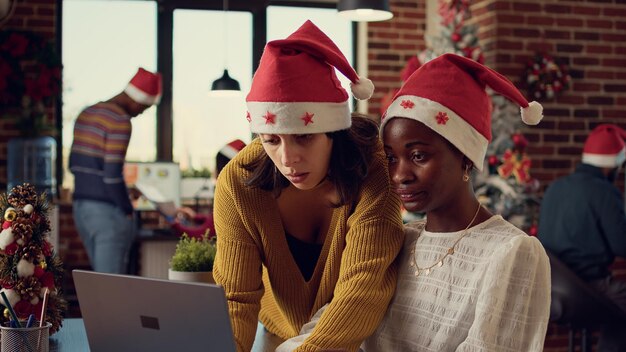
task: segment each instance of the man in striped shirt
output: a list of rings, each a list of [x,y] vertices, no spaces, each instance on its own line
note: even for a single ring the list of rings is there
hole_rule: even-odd
[[[123,91],[110,99],[88,107],[81,112],[76,120],[74,128],[74,137],[70,155],[69,166],[75,178],[75,187],[73,197],[73,213],[75,223],[88,255],[91,266],[95,271],[113,273],[126,273],[130,248],[134,235],[132,217],[133,210],[123,176],[123,166],[132,130],[130,119],[139,115],[152,105],[159,103],[162,90],[160,73],[153,73],[140,68]]]

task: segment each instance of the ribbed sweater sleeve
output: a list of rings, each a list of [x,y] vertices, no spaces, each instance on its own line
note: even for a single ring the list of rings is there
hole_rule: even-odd
[[[213,271],[215,281],[225,288],[231,323],[238,351],[251,351],[257,326],[260,301],[264,291],[261,278],[261,256],[258,248],[250,234],[252,230],[244,223],[240,205],[243,200],[235,195],[235,191],[239,190],[241,186],[237,186],[236,175],[230,174],[226,168],[221,173],[216,188],[214,200],[214,216],[216,232],[217,250]],[[262,214],[250,214],[251,219]]]
[[[373,333],[380,322],[395,291],[397,275],[397,267],[394,261],[402,246],[404,235],[400,212],[400,200],[391,188],[381,146],[370,169],[370,174],[366,180],[354,211],[348,220],[345,248],[342,255],[339,276],[334,292],[334,296],[312,333],[295,351],[317,351],[321,349],[345,349],[349,351],[356,351],[363,340]]]

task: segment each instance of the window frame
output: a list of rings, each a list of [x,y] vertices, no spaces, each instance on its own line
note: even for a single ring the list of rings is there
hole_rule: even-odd
[[[161,73],[163,80],[163,92],[160,104],[157,106],[156,119],[156,161],[173,161],[173,104],[172,100],[173,68],[173,41],[174,11],[179,9],[190,10],[223,10],[223,2],[219,0],[198,1],[194,0],[144,0],[157,2],[157,70]],[[243,11],[252,13],[252,56],[252,76],[258,67],[267,39],[267,6],[287,6],[309,8],[336,8],[336,2],[327,0],[307,1],[297,1],[231,0],[227,11]],[[60,54],[62,49],[62,12],[63,0],[56,0],[58,10],[57,17],[56,44]],[[62,133],[58,136],[57,151],[57,179],[60,186],[63,182]],[[359,27],[356,22],[352,22],[352,31],[353,60],[355,67],[358,67],[357,39]],[[55,109],[56,119],[56,127],[62,132],[63,126],[62,96],[59,95]]]

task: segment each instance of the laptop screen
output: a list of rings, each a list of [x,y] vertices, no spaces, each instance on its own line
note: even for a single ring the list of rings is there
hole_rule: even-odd
[[[217,285],[164,280],[135,276],[102,273],[80,270],[73,270],[73,276],[79,303],[91,351],[220,351],[228,352],[236,350],[229,318],[226,299],[223,288]]]

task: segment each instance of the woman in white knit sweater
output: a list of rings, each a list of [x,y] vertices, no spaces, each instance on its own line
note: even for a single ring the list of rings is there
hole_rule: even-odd
[[[541,106],[535,102],[529,104],[509,80],[492,70],[471,60],[452,54],[447,54],[427,63],[412,75],[398,93],[383,118],[381,134],[388,159],[392,182],[407,211],[426,213],[426,219],[406,225],[406,238],[400,261],[397,291],[382,323],[374,334],[363,345],[364,351],[542,351],[549,316],[550,298],[550,271],[548,258],[540,242],[480,205],[474,194],[470,180],[472,168],[481,169],[490,138],[490,100],[485,91],[485,84],[520,105],[524,122],[535,125],[541,118]]]

